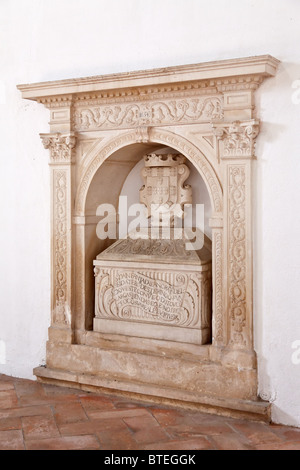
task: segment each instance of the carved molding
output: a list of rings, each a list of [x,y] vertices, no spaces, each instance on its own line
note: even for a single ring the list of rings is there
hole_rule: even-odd
[[[213,239],[214,255],[213,259],[214,263],[214,309],[213,313],[214,323],[214,332],[213,330],[214,341],[218,344],[224,344],[224,323],[223,294],[223,264],[222,260],[223,252],[223,233],[219,230],[215,230],[213,234]]]
[[[69,309],[67,301],[68,296],[67,269],[68,232],[67,225],[67,186],[68,170],[53,170],[53,195],[54,199],[53,204],[53,241],[54,245],[53,250],[53,270],[54,294],[53,323],[66,325],[68,322],[68,309]]]
[[[231,344],[243,346],[247,346],[247,335],[246,331],[247,315],[247,280],[246,276],[247,268],[246,264],[247,252],[246,227],[246,171],[244,165],[230,165],[228,169],[228,192],[229,196],[228,207],[229,235],[229,306],[231,325]]]
[[[223,209],[223,193],[221,184],[215,172],[208,161],[199,149],[184,137],[166,130],[151,128],[149,138],[149,142],[161,143],[177,150],[188,157],[191,162],[198,168],[204,180],[207,184],[212,199],[213,211],[221,213]],[[95,154],[95,156],[85,171],[79,184],[77,194],[75,206],[75,211],[76,215],[83,214],[87,192],[93,178],[96,172],[104,161],[114,152],[121,148],[136,142],[136,132],[132,131],[114,138]]]
[[[84,107],[81,106],[74,109],[74,129],[78,131],[89,130],[124,128],[132,128],[144,126],[171,125],[205,122],[209,122],[214,119],[221,120],[223,117],[223,101],[221,96],[213,96],[209,97],[197,97],[181,99],[174,97],[160,101],[146,102],[139,102],[138,99],[132,103],[124,103],[112,104]]]
[[[74,149],[76,145],[76,134],[74,133],[63,134],[59,133],[53,134],[40,134],[44,148],[50,150],[50,163],[58,164],[63,163],[72,163],[74,158]]]

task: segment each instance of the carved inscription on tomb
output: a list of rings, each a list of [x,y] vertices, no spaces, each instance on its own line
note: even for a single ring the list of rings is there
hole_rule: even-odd
[[[149,278],[139,273],[131,272],[125,272],[119,274],[116,279],[115,285],[112,292],[113,298],[124,316],[130,315],[131,305],[143,312],[143,316],[156,318],[157,317],[167,322],[177,322],[185,313],[182,307],[183,299],[186,288],[185,282],[176,286],[170,285],[163,281]]]
[[[206,274],[169,272],[161,272],[153,270],[142,271],[120,270],[112,268],[103,268],[95,267],[96,281],[96,317],[158,323],[169,325],[191,327],[200,327],[201,299],[201,287],[206,278]]]

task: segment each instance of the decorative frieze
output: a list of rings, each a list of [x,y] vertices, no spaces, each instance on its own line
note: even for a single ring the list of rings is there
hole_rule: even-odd
[[[50,163],[58,164],[63,163],[72,163],[74,155],[74,149],[76,145],[76,134],[72,133],[64,134],[57,133],[53,134],[40,134],[44,148],[50,150]]]
[[[202,122],[208,122],[212,120],[221,120],[223,117],[223,104],[221,96],[197,97],[192,98],[178,99],[176,95],[171,98],[160,101],[140,102],[138,99],[131,103],[121,101],[117,104],[112,104],[93,106],[77,106],[74,110],[74,129],[78,131],[91,130],[123,128],[133,128],[147,126],[187,124]]]

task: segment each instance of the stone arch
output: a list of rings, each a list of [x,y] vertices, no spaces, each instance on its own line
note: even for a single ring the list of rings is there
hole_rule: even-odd
[[[183,154],[195,167],[199,172],[207,186],[211,201],[213,213],[218,214],[222,213],[223,207],[223,193],[222,186],[215,170],[202,151],[192,143],[185,137],[165,129],[158,129],[152,128],[149,133],[149,139],[148,143],[157,143],[171,147]],[[91,159],[81,179],[78,189],[75,204],[75,215],[84,217],[86,200],[89,188],[96,173],[104,162],[114,153],[124,147],[137,143],[136,131],[130,131],[113,138],[104,147],[102,141],[92,149],[92,155],[85,157]]]

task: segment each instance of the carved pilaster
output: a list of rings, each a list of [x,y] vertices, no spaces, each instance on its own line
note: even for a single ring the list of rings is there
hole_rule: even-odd
[[[224,199],[224,252],[223,267],[227,284],[226,293],[224,304],[227,311],[227,327],[228,335],[227,342],[231,347],[250,350],[252,346],[252,297],[253,293],[252,282],[252,233],[251,184],[252,161],[254,157],[255,141],[259,131],[259,121],[249,121],[214,124],[213,128],[220,145],[220,158],[226,180]],[[217,232],[215,234],[215,251],[219,241]],[[218,329],[216,322],[215,327],[217,333]]]
[[[76,141],[76,137],[74,133],[63,134],[59,133],[53,134],[40,134],[44,148],[49,149],[50,153],[51,181],[51,233],[52,247],[51,251],[52,265],[52,326],[70,329],[72,321],[71,315],[72,291],[72,258],[71,254],[72,246],[71,242],[72,230],[72,166],[73,166]]]
[[[228,225],[229,229],[228,238],[228,254],[229,306],[229,313],[231,330],[230,343],[242,346],[249,346],[249,341],[248,314],[252,315],[252,312],[246,312],[249,305],[247,299],[251,294],[252,286],[249,285],[250,266],[247,266],[247,245],[249,245],[249,241],[246,237],[246,218],[248,217],[246,203],[247,196],[246,191],[246,177],[247,168],[243,165],[230,165],[228,168]]]

